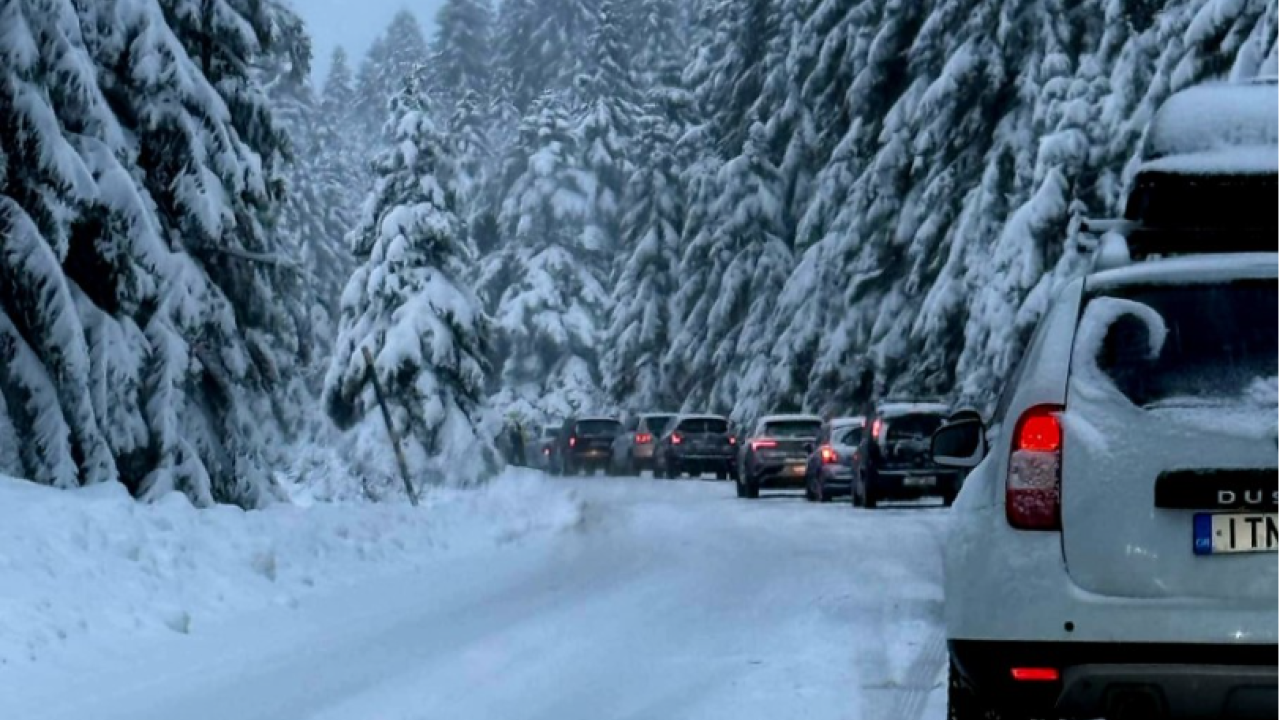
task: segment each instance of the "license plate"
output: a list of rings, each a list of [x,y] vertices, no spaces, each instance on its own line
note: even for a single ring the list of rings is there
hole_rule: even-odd
[[[806,465],[792,465],[789,469],[790,474],[794,476],[801,476],[805,475],[806,471]]]
[[[1275,552],[1280,544],[1278,538],[1277,513],[1197,513],[1194,517],[1194,553],[1200,555]]]
[[[906,487],[931,487],[935,485],[936,481],[935,476],[909,476],[904,478],[903,485]]]

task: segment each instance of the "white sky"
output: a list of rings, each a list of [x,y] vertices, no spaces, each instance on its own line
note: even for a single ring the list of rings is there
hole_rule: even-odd
[[[345,47],[351,58],[353,72],[357,69],[364,54],[377,36],[382,33],[398,10],[407,7],[418,15],[429,42],[434,32],[433,19],[443,0],[293,0],[293,6],[306,22],[313,40],[313,71],[318,84],[322,82],[328,71],[330,56],[334,48],[339,45]]]

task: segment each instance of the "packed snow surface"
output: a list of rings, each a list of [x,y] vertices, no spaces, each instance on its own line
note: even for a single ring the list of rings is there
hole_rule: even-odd
[[[142,507],[107,489],[64,494],[9,481],[0,484],[0,648],[0,717],[27,720],[525,720],[748,720],[760,718],[939,720],[945,715],[940,542],[945,510],[921,504],[857,512],[846,504],[812,505],[794,496],[737,501],[729,483],[592,478],[552,481],[515,475],[473,495],[434,496],[422,509],[319,505],[246,514],[228,508],[199,513],[177,502]]]

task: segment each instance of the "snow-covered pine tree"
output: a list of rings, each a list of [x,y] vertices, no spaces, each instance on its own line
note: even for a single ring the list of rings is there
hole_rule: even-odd
[[[496,408],[534,418],[562,418],[574,412],[598,410],[603,402],[596,373],[599,332],[609,300],[593,254],[584,246],[583,232],[588,215],[589,178],[578,165],[579,151],[572,131],[565,94],[551,92],[542,96],[522,122],[519,144],[504,173],[513,180],[500,214],[501,246],[486,261],[481,283],[498,325],[497,359],[502,368],[500,385],[494,402]]]
[[[579,79],[578,91],[582,105],[577,114],[575,132],[579,139],[582,154],[581,167],[591,176],[587,189],[588,214],[585,247],[605,263],[602,272],[611,274],[614,269],[609,259],[618,256],[620,248],[619,229],[621,198],[631,170],[629,151],[634,132],[634,119],[639,113],[637,92],[626,53],[628,49],[617,3],[613,0],[600,0],[591,44],[591,66],[588,73]]]
[[[492,439],[482,423],[489,354],[489,324],[477,295],[471,290],[464,264],[466,250],[452,198],[438,178],[449,165],[447,143],[428,113],[425,92],[415,78],[407,88],[394,98],[387,132],[391,144],[375,160],[376,181],[351,240],[360,263],[343,293],[341,325],[325,387],[326,409],[339,426],[358,430],[360,461],[368,471],[392,477],[385,428],[378,409],[363,351],[367,348],[375,357],[374,370],[386,393],[392,419],[405,443],[410,466],[419,483],[472,485],[495,471],[497,461]]]
[[[484,108],[492,91],[493,13],[488,0],[446,0],[436,15],[436,31],[432,48],[432,58],[428,76],[432,94],[439,98],[442,107],[451,108],[463,97],[472,94],[477,107]]]
[[[222,501],[259,505],[272,495],[263,463],[287,413],[285,388],[294,373],[299,337],[294,296],[279,293],[290,281],[275,274],[281,243],[266,230],[279,190],[273,165],[283,146],[254,69],[271,64],[277,54],[295,55],[287,33],[297,20],[276,4],[119,2],[79,4],[56,0],[36,5],[11,1],[0,10],[0,223],[6,242],[0,260],[0,394],[4,394],[7,425],[19,439],[21,472],[33,480],[63,487],[120,478],[132,491],[150,498],[176,488],[199,504]]]
[[[614,289],[611,320],[602,342],[601,368],[604,388],[615,402],[624,407],[676,407],[679,399],[667,392],[660,363],[675,334],[671,314],[672,301],[677,287],[678,247],[684,211],[673,128],[659,106],[647,105],[638,123],[637,164],[629,180],[624,198],[621,232],[622,246],[629,249],[629,256],[622,266]]]
[[[792,256],[782,235],[780,180],[776,167],[769,162],[765,146],[767,139],[763,124],[753,124],[742,153],[721,167],[716,183],[719,192],[708,213],[708,224],[681,256],[681,278],[699,278],[693,292],[681,291],[677,296],[677,310],[684,323],[668,354],[667,366],[680,365],[686,375],[678,387],[690,393],[685,405],[709,407],[743,418],[755,417],[770,398],[755,395],[757,377],[745,375],[748,359],[767,347],[766,322],[792,265]]]
[[[371,46],[361,63],[356,80],[357,103],[367,136],[377,138],[386,125],[385,111],[393,97],[402,90],[419,69],[430,66],[430,54],[425,36],[417,16],[408,9],[401,9],[393,18],[386,29]]]

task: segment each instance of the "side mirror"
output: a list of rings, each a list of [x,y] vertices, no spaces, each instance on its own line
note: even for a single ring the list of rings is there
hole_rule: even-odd
[[[945,425],[934,433],[931,446],[933,461],[940,466],[966,469],[976,467],[982,460],[985,455],[985,429],[981,421],[976,419],[963,419]]]

